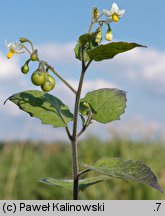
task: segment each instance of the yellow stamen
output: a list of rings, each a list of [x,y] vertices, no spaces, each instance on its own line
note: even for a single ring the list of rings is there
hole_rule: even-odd
[[[119,20],[119,18],[117,14],[114,14],[113,13],[112,18],[114,22],[118,22]]]
[[[11,59],[14,53],[15,53],[14,50],[10,50],[7,55],[7,58],[10,59]]]

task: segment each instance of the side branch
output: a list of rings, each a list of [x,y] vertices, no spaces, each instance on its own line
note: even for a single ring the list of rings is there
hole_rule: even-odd
[[[44,65],[50,69],[64,84],[69,88],[70,88],[70,89],[75,95],[77,92],[64,78],[60,76],[54,68],[55,67],[53,67],[46,62],[44,60]]]

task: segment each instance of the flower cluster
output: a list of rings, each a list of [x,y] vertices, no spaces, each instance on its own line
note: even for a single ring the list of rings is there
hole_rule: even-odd
[[[113,3],[111,8],[110,10],[104,9],[102,14],[101,15],[99,11],[95,6],[92,11],[92,22],[93,24],[97,22],[100,26],[100,30],[101,29],[96,38],[96,43],[101,43],[102,37],[102,27],[104,23],[106,24],[108,28],[106,33],[105,38],[107,41],[111,41],[113,38],[112,29],[111,31],[110,23],[115,22],[115,23],[119,22],[119,19],[124,15],[125,11],[126,10],[119,10],[119,8],[116,3]],[[107,17],[106,20],[99,20],[99,17],[100,19],[102,15],[105,15]]]
[[[45,62],[39,60],[38,54],[38,50],[34,50],[33,45],[31,41],[25,38],[20,38],[20,43],[16,42],[12,42],[8,43],[5,41],[7,47],[9,51],[8,50],[7,58],[10,59],[12,58],[13,54],[20,54],[25,53],[26,50],[30,55],[30,57],[24,64],[21,68],[21,72],[25,74],[27,74],[29,71],[29,62],[32,61],[38,61],[39,63],[39,65],[37,69],[32,73],[31,78],[32,83],[37,86],[40,86],[41,88],[44,92],[48,92],[52,90],[55,86],[55,79],[48,73],[49,67],[47,66],[46,70],[45,67]],[[31,46],[31,50],[27,49],[29,48],[22,43],[28,42]]]
[[[21,44],[17,42],[13,42],[7,43],[7,41],[5,41],[5,43],[9,51],[8,50],[7,58],[10,59],[13,55],[14,54],[20,54],[24,53],[24,50],[22,49],[24,49],[22,45]]]
[[[7,58],[11,59],[14,54],[21,54],[27,51],[30,55],[30,57],[21,68],[22,73],[27,74],[29,71],[29,62],[32,61],[38,61],[39,65],[37,69],[33,72],[31,76],[31,80],[34,85],[40,86],[43,91],[47,92],[51,90],[55,87],[55,81],[53,77],[49,75],[48,71],[50,68],[50,66],[46,65],[45,62],[39,60],[38,54],[37,50],[34,50],[32,42],[28,39],[21,37],[20,39],[20,43],[16,42],[12,42],[8,43],[5,41],[6,45],[8,49]],[[113,37],[112,31],[110,25],[111,21],[117,23],[122,16],[124,15],[125,11],[126,10],[119,10],[119,9],[116,3],[113,3],[111,8],[110,10],[104,9],[103,8],[103,13],[100,14],[99,10],[95,7],[92,11],[92,15],[91,24],[89,31],[90,34],[90,32],[94,23],[98,23],[99,24],[99,28],[97,30],[97,35],[95,35],[95,40],[96,46],[101,43],[102,39],[102,27],[105,23],[108,28],[106,33],[105,38],[107,41],[111,41]],[[30,51],[27,46],[24,45],[24,43],[28,43],[32,46]],[[100,20],[100,19],[104,14],[108,18],[105,20]]]

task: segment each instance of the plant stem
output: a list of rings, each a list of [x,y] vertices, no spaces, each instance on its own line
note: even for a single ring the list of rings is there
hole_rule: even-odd
[[[88,30],[88,33],[91,33],[93,25],[94,25],[94,23],[98,22],[98,20],[103,14],[102,12],[97,19],[96,17],[96,19],[91,21],[90,26]]]
[[[79,171],[78,166],[78,162],[77,145],[77,127],[78,119],[79,105],[81,93],[83,81],[84,80],[85,70],[82,70],[82,71],[81,75],[78,89],[75,102],[74,117],[73,127],[72,144],[72,149],[73,165],[73,175],[74,179],[73,190],[73,199],[76,200],[78,199],[78,175]]]
[[[30,43],[32,50],[33,53],[34,51],[33,43],[29,40],[26,41],[29,43]]]
[[[94,23],[92,20],[89,28],[88,31],[88,33],[91,33],[92,28]]]
[[[79,174],[78,161],[77,144],[77,137],[78,139],[77,133],[78,115],[79,111],[79,107],[80,99],[82,88],[84,78],[86,69],[85,65],[84,56],[84,49],[82,49],[82,69],[79,84],[77,92],[75,101],[74,114],[73,129],[72,140],[71,145],[72,143],[72,150],[73,168],[73,198],[74,200],[78,200],[78,188]]]
[[[31,53],[27,47],[25,45],[21,44],[20,44],[22,47],[23,48],[29,53],[30,56],[31,54]]]

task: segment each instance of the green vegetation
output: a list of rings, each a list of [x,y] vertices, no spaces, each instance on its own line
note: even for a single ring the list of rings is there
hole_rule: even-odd
[[[70,178],[72,174],[71,165],[71,150],[69,144],[59,143],[51,143],[47,144],[30,142],[24,142],[20,143],[14,142],[16,143],[0,143],[0,199],[45,199],[43,200],[52,199],[72,199],[72,191],[67,190],[56,187],[52,187],[48,185],[38,182],[39,178],[52,177]],[[79,151],[80,163],[92,164],[99,158],[103,156],[114,157],[119,157],[128,160],[130,159],[135,160],[141,160],[151,168],[158,177],[159,182],[161,187],[165,190],[165,145],[160,143],[144,142],[138,143],[134,143],[130,141],[122,140],[116,140],[104,142],[98,140],[94,138],[90,138],[82,142],[78,147]],[[103,183],[99,183],[88,188],[84,192],[80,192],[80,199],[130,199],[132,200],[137,199],[165,199],[165,194],[151,188],[142,184],[120,180],[111,180]],[[92,172],[88,177],[93,176]]]

